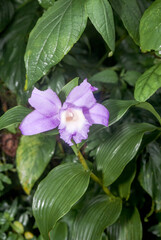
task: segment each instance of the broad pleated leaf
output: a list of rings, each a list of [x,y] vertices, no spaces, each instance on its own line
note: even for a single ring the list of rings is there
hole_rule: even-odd
[[[12,18],[14,13],[14,7],[11,1],[9,0],[1,0],[0,3],[0,32],[2,32],[5,28]]]
[[[109,0],[112,6],[122,20],[125,27],[129,33],[130,36],[132,37],[136,44],[139,44],[139,26],[141,17],[141,13],[140,9],[136,0]]]
[[[57,221],[67,213],[71,208],[81,197],[85,192],[89,184],[90,172],[85,171],[80,164],[70,163],[65,163],[67,164],[60,165],[52,170],[47,176],[39,185],[37,190],[34,196],[33,203],[33,209],[34,215],[40,231],[43,236],[45,240],[49,239],[48,235],[51,230],[55,225]]]
[[[3,38],[2,54],[2,58],[0,72],[0,76],[10,90],[16,92],[23,94],[22,93],[24,89],[25,81],[25,68],[24,57],[28,35],[36,21],[38,17],[37,10],[37,9],[39,5],[36,0],[35,1],[33,0],[26,4],[18,10],[14,18],[12,23],[5,34]]]
[[[142,240],[142,226],[138,210],[136,209],[138,208],[134,208],[130,207],[132,208],[123,208],[122,212],[116,223],[107,228],[107,232],[110,240]]]
[[[21,139],[20,144],[17,150],[16,161],[18,174],[19,176],[20,182],[24,190],[27,194],[29,194],[33,186],[38,179],[44,171],[52,156],[55,150],[55,146],[56,142],[55,136],[46,136],[42,134],[36,134],[38,135],[28,136],[22,136]]]
[[[105,185],[107,186],[114,182],[120,175],[127,164],[133,159],[137,152],[141,143],[144,133],[147,132],[154,131],[157,127],[154,126],[149,124],[144,123],[136,124],[130,124],[123,127],[123,129],[117,129],[115,133],[102,144],[100,146],[96,155],[97,165],[98,170],[102,170],[103,174],[103,180]]]
[[[151,4],[149,8],[145,11],[142,18],[141,17],[140,28],[140,44],[142,51],[159,50],[157,51],[161,50],[161,41],[160,43],[161,35],[161,1],[159,0],[157,0]]]
[[[115,30],[114,25],[113,12],[111,7],[108,1],[106,0],[87,0],[86,3],[87,12],[90,19],[93,25],[94,25],[96,29],[101,35],[111,50],[114,51],[115,47]]]
[[[54,4],[55,0],[38,0],[39,4],[44,8],[46,9],[50,7]]]
[[[77,42],[80,37],[86,26],[87,20],[87,16],[84,7],[84,0],[80,1],[74,0],[60,0],[55,2],[53,6],[48,9],[38,21],[31,33],[29,39],[25,56],[25,60],[27,73],[27,84],[28,88],[29,88],[44,75],[47,73],[50,68],[58,63],[69,51],[72,48],[73,44]]]
[[[68,227],[66,223],[64,222],[58,222],[55,226],[53,230],[51,230],[50,235],[50,240],[67,240],[68,238]]]
[[[155,93],[161,86],[161,64],[157,64],[155,65],[143,73],[136,82],[134,95],[136,100],[141,102],[142,100],[143,102],[145,101]]]
[[[94,81],[95,82],[110,83],[116,84],[118,81],[118,77],[115,71],[110,69],[105,69],[107,70],[104,70],[94,75],[90,78],[87,80],[90,82]]]
[[[114,199],[109,199],[107,196],[103,195],[99,196],[92,200],[92,201],[85,209],[81,211],[80,215],[77,217],[74,228],[72,240],[78,240],[82,239],[87,240],[101,240],[102,233],[106,227],[112,224],[116,221],[120,214],[122,208],[122,204],[121,199],[118,198]]]
[[[111,100],[107,100],[103,102],[103,105],[108,109],[110,114],[109,121],[109,126],[113,124],[119,120],[121,119],[121,118],[127,111],[131,106],[135,106],[136,103],[137,105],[137,101],[131,100],[117,100],[109,99]]]
[[[4,128],[6,128],[13,124],[19,123],[23,120],[25,116],[31,112],[32,110],[22,106],[17,106],[15,107],[10,109],[0,117],[0,130]]]
[[[78,79],[80,78],[77,77],[75,78],[65,85],[61,90],[59,94],[59,96],[62,102],[64,102],[66,98],[71,91],[74,87],[78,86]]]
[[[145,157],[142,161],[141,170],[139,176],[139,180],[141,184],[141,185],[148,194],[152,197],[156,204],[156,208],[159,212],[161,209],[161,187],[160,183],[161,175],[161,153],[160,146],[156,143],[150,143],[152,144],[148,145],[147,150],[148,151],[150,155],[149,159],[146,160]]]

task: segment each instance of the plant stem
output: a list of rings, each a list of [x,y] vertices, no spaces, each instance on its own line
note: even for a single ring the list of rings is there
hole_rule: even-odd
[[[90,171],[91,171],[88,166],[85,159],[80,151],[77,147],[77,145],[73,142],[74,145],[72,147],[73,150],[76,155],[77,155],[80,162],[85,170]],[[100,185],[105,193],[111,198],[115,198],[107,187],[103,185],[103,184],[100,178],[98,178],[92,171],[90,174],[91,179],[92,179]]]

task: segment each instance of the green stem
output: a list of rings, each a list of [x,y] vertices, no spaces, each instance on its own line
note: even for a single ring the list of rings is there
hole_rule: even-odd
[[[99,178],[92,172],[91,171],[88,166],[85,159],[80,151],[77,147],[75,143],[73,141],[74,146],[73,144],[72,148],[74,152],[78,158],[84,169],[89,171],[91,172],[90,175],[91,179],[92,179],[100,185],[105,193],[111,198],[115,198],[107,187],[103,185],[103,184],[100,178]]]

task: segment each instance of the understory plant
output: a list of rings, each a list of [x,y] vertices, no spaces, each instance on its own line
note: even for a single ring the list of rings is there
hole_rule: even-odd
[[[31,239],[36,240],[130,240],[157,239],[161,238],[161,102],[161,0],[33,0],[1,0],[0,5],[0,114],[0,148],[0,239],[13,240]]]

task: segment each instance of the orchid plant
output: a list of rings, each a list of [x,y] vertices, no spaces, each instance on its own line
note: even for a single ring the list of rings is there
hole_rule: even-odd
[[[0,203],[0,239],[11,240],[22,240],[26,239],[41,240],[129,240],[160,239],[161,235],[161,187],[160,183],[161,175],[161,126],[160,92],[161,80],[161,0],[116,0],[0,0],[0,98],[2,102],[2,114],[0,121],[2,155],[0,159],[0,194],[6,202]],[[29,230],[34,221],[35,229]],[[10,144],[14,138],[17,144]]]

